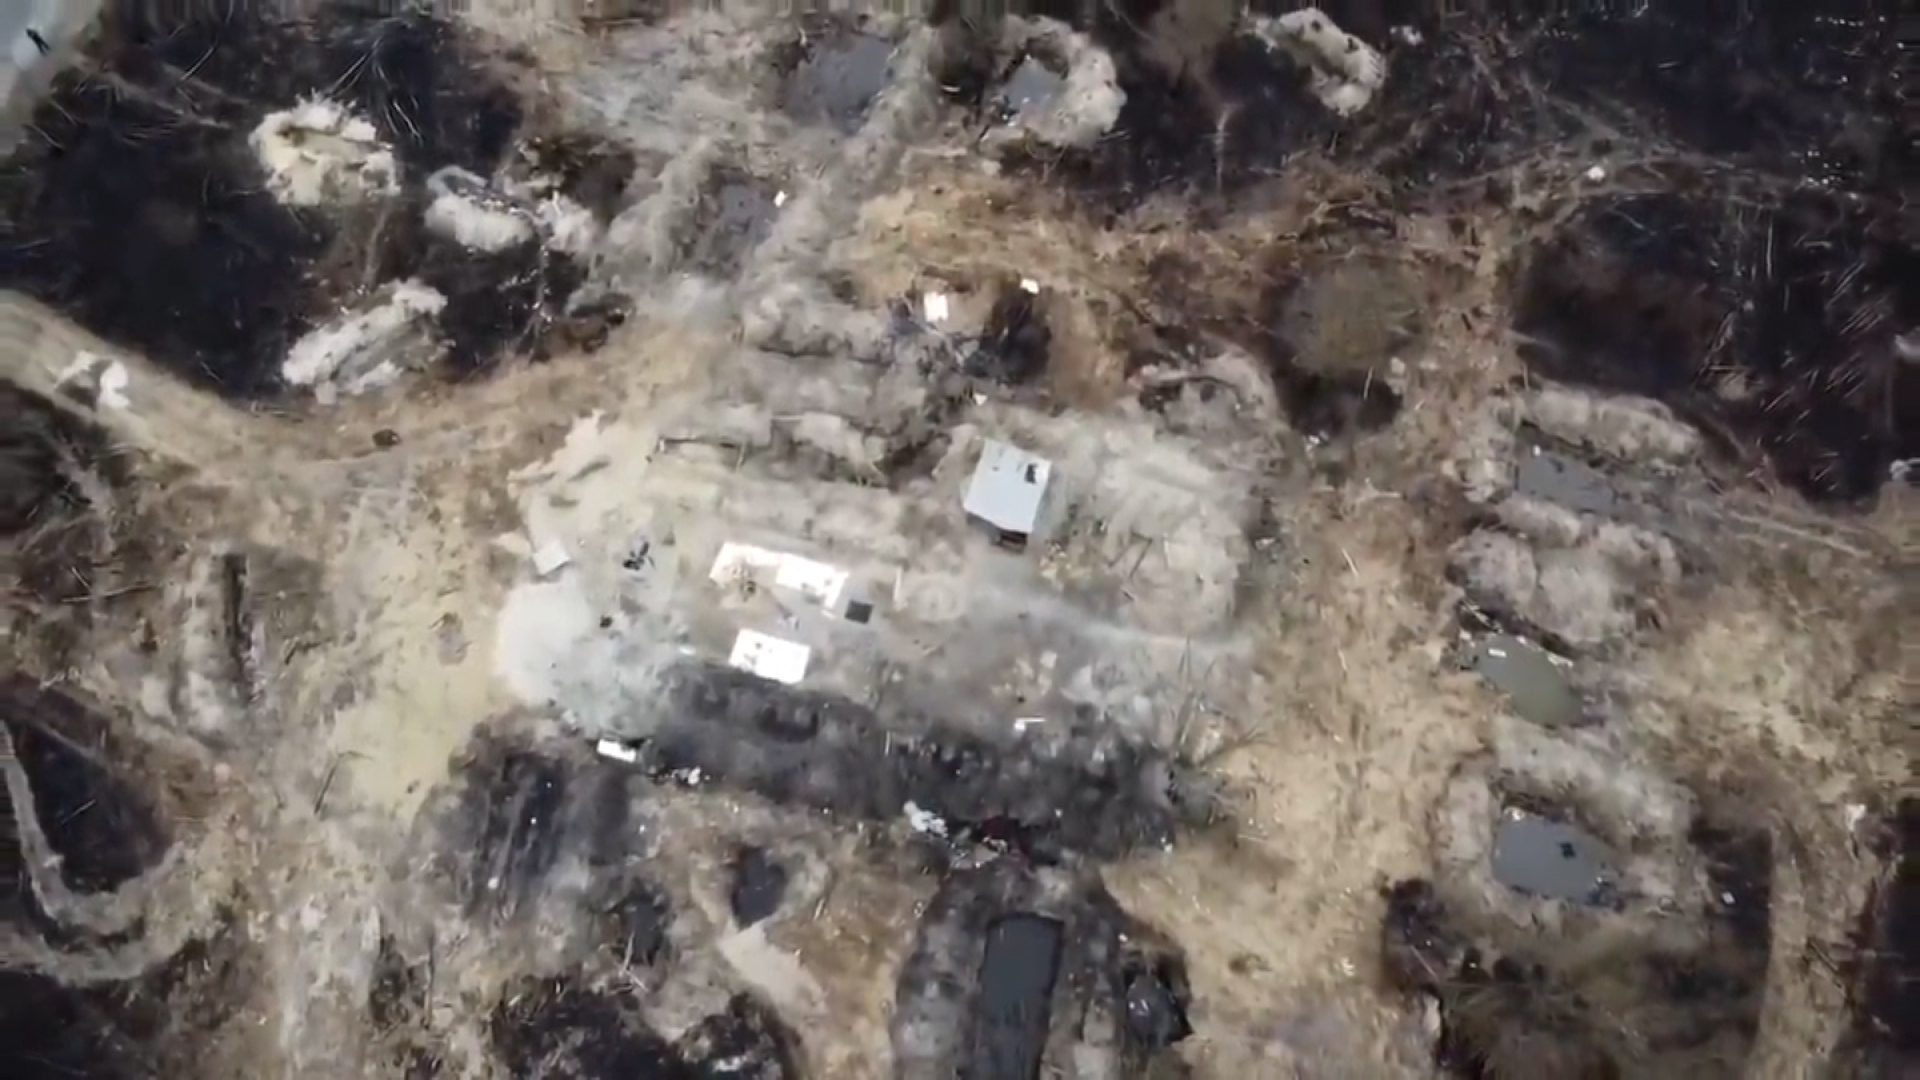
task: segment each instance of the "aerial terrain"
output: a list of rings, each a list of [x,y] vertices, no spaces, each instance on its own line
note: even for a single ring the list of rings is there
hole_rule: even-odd
[[[1914,781],[1920,407],[1920,154],[1903,78],[1915,62],[1890,3],[1437,4],[1428,0],[1111,0],[822,9],[736,2],[103,0],[16,5],[0,106],[0,1077],[460,1080],[1893,1079],[1920,1074],[1920,788]]]

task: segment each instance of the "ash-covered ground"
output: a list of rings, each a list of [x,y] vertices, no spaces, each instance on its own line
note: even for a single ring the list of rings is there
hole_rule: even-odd
[[[1920,296],[1913,162],[1892,12],[1865,4],[1643,4],[1576,14],[1353,0],[1313,8],[1160,0],[859,17],[597,0],[473,1],[459,14],[320,0],[279,6],[126,3],[32,12],[11,47],[0,199],[0,548],[7,583],[0,693],[0,1069],[20,1077],[783,1078],[1899,1077],[1919,1067],[1909,660]]]

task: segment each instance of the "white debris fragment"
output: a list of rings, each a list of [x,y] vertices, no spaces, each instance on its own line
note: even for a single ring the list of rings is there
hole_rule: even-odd
[[[1604,180],[1607,175],[1605,168],[1599,165],[1594,165],[1587,170],[1584,177],[1590,182],[1599,182]]]
[[[638,750],[613,739],[601,739],[596,744],[596,751],[602,756],[630,764],[638,762]]]
[[[1028,727],[1045,723],[1045,717],[1029,716],[1015,719],[1013,725],[1016,733],[1024,733]]]
[[[770,576],[769,585],[797,592],[828,610],[834,610],[851,575],[843,569],[801,556],[729,541],[723,544],[710,571],[710,579],[723,586]]]
[[[532,559],[537,574],[542,577],[547,577],[568,565],[572,560],[564,544],[556,539],[541,545],[533,552]]]
[[[569,197],[555,194],[535,204],[535,213],[541,230],[547,238],[547,245],[556,251],[575,256],[585,256],[600,239],[602,230],[598,221],[590,210]]]
[[[1867,807],[1861,803],[1850,803],[1845,806],[1844,811],[1845,826],[1849,833],[1854,832],[1867,814]]]
[[[1310,90],[1328,109],[1341,116],[1351,116],[1365,108],[1384,84],[1388,66],[1380,53],[1360,39],[1340,29],[1331,18],[1317,8],[1306,8],[1272,19],[1260,18],[1253,23],[1255,32],[1270,45],[1281,50],[1310,71]]]
[[[925,321],[930,324],[938,324],[943,322],[949,317],[949,301],[947,296],[942,293],[934,292],[926,294],[923,298],[923,310]]]
[[[94,403],[96,407],[124,410],[132,405],[125,392],[130,383],[130,374],[123,363],[86,350],[77,350],[73,361],[55,376],[55,385],[63,388],[83,380],[91,380],[94,385]]]
[[[1412,47],[1417,47],[1424,43],[1424,36],[1417,28],[1407,25],[1398,25],[1391,29],[1390,34],[1394,39],[1402,44]]]
[[[299,206],[360,202],[375,196],[393,196],[399,193],[398,165],[392,151],[382,143],[374,126],[333,101],[315,98],[264,117],[249,136],[249,145],[266,174],[266,189],[283,203]]]
[[[798,684],[804,677],[812,651],[808,646],[751,630],[741,630],[729,658],[730,665],[767,679],[788,685]]]
[[[947,823],[939,815],[920,807],[915,803],[910,801],[905,804],[904,810],[911,828],[918,832],[946,838],[949,834]]]
[[[491,253],[505,251],[535,239],[537,232],[534,220],[512,199],[490,189],[483,179],[463,169],[450,166],[430,175],[426,184],[433,197],[423,217],[430,230],[468,249]]]
[[[1020,283],[1020,288],[1024,291],[1032,295],[1038,295],[1040,291],[1040,286],[1037,280],[1030,278],[1023,278]]]
[[[411,364],[410,349],[425,346],[430,335],[425,324],[443,310],[446,300],[440,293],[411,279],[392,285],[384,302],[373,308],[351,314],[308,332],[292,345],[282,365],[282,378],[294,386],[341,385],[351,393],[362,392],[390,379]]]
[[[130,403],[124,392],[129,384],[130,378],[125,366],[118,361],[112,361],[101,371],[98,380],[98,401],[101,406],[111,409],[123,410],[129,407]]]
[[[777,208],[783,207],[788,198],[788,194],[783,189],[776,192],[773,198],[773,205]]]

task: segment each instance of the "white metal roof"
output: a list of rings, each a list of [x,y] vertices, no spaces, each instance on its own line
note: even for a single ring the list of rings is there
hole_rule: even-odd
[[[1006,442],[987,439],[964,499],[964,508],[968,514],[1005,531],[1031,535],[1037,525],[1051,470],[1050,462]]]

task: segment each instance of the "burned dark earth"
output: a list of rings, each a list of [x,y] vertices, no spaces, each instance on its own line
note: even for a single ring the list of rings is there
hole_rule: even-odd
[[[1920,172],[1902,79],[1913,62],[1889,4],[1536,5],[1153,0],[813,16],[609,0],[241,4],[34,1],[1,14],[0,265],[0,1072],[9,1077],[754,1078],[758,1080],[1906,1077],[1920,1070],[1911,700],[1913,477],[1920,462]]]

